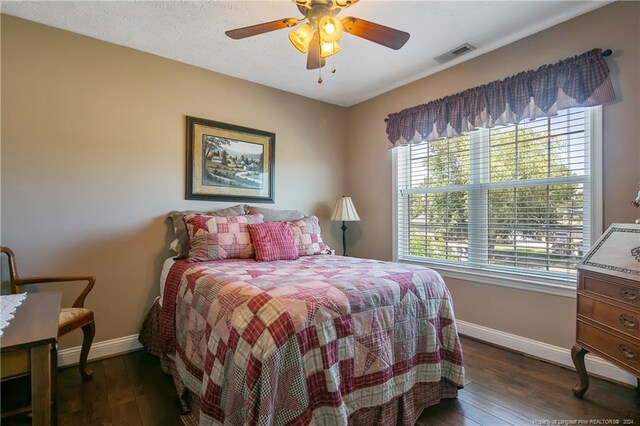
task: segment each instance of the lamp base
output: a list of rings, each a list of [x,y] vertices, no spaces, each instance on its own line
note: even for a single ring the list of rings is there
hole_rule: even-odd
[[[347,227],[345,221],[343,221],[342,224],[341,228],[343,232],[343,256],[348,256],[347,252],[346,241],[346,233]]]

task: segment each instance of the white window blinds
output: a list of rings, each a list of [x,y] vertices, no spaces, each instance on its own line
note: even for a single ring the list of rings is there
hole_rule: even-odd
[[[574,281],[576,264],[590,244],[591,203],[590,196],[591,115],[588,108],[573,108],[561,111],[557,116],[540,118],[515,125],[478,130],[459,137],[400,147],[397,156],[397,255],[399,260],[426,261],[496,272]]]

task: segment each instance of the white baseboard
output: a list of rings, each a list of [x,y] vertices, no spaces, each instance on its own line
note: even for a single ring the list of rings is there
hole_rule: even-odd
[[[456,320],[457,327],[460,334],[475,338],[484,341],[510,349],[574,369],[570,349],[560,347],[512,334],[475,324],[460,320]],[[620,382],[630,384],[635,386],[638,383],[636,377],[631,375],[609,363],[597,357],[588,354],[585,358],[586,367],[588,372],[603,377]]]
[[[138,334],[94,343],[91,347],[88,358],[89,360],[107,357],[136,350],[143,347],[138,340]],[[58,351],[58,366],[62,367],[64,366],[76,364],[79,362],[81,347],[79,346]]]
[[[456,320],[457,327],[460,334],[471,337],[523,353],[545,360],[574,369],[570,349],[564,348],[479,325],[461,320]],[[132,335],[95,343],[92,345],[89,355],[89,360],[111,356],[136,350],[142,348],[137,335]],[[637,378],[629,374],[607,362],[597,357],[586,355],[585,360],[588,372],[616,381],[633,385],[637,384]],[[60,367],[78,363],[81,347],[74,347],[58,351],[58,363]]]

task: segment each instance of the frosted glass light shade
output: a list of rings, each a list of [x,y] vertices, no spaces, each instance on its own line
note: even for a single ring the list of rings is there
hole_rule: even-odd
[[[352,201],[351,197],[343,196],[338,199],[335,205],[331,219],[333,221],[361,221]]]
[[[332,43],[337,42],[340,38],[343,32],[343,26],[341,21],[332,16],[323,16],[319,21],[318,25],[320,36],[321,41],[325,43]]]
[[[309,44],[313,37],[314,31],[310,24],[304,24],[295,30],[289,33],[289,38],[291,42],[299,51],[303,53],[307,53]]]
[[[321,52],[320,54],[321,58],[325,58],[337,53],[341,51],[343,49],[337,44],[339,43],[326,43],[322,42],[321,45]]]
[[[333,42],[335,43],[321,43],[321,58],[325,58],[333,55],[341,51],[342,50],[341,46],[337,43]]]

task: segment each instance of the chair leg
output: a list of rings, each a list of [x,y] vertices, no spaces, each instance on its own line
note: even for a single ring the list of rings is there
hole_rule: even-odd
[[[93,371],[87,367],[87,361],[89,353],[90,348],[95,334],[95,324],[92,320],[92,322],[82,327],[83,335],[84,335],[83,340],[80,357],[79,365],[80,373],[84,379],[89,379],[93,375]]]

